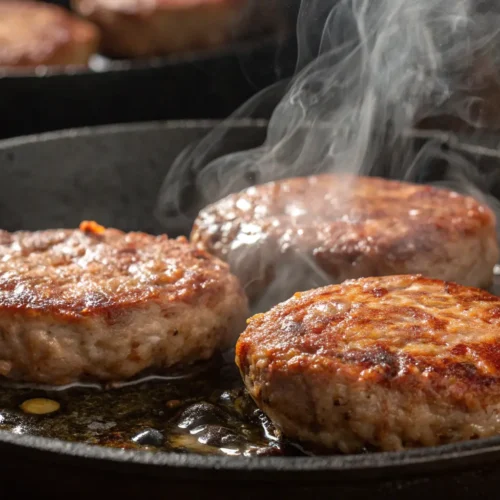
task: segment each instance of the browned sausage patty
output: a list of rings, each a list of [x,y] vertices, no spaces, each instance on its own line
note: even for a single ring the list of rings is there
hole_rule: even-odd
[[[236,360],[248,390],[261,408],[287,436],[324,448],[355,452],[368,445],[383,450],[396,450],[426,445],[435,445],[500,433],[500,299],[482,290],[418,276],[407,275],[354,280],[298,294],[269,311],[252,317],[236,346]]]
[[[55,384],[62,384],[89,377],[105,380],[117,380],[129,378],[148,368],[162,368],[208,358],[216,351],[231,346],[243,329],[248,312],[245,295],[237,279],[229,273],[227,264],[190,245],[184,237],[172,241],[165,236],[154,236],[142,233],[124,233],[115,229],[104,229],[94,223],[83,223],[79,230],[56,230],[10,233],[0,230],[0,374],[12,379]]]
[[[257,308],[264,310],[296,292],[359,277],[420,273],[430,277],[452,281],[471,286],[486,287],[490,285],[499,253],[495,229],[495,216],[489,208],[473,199],[444,189],[376,178],[329,175],[294,178],[249,188],[239,193],[231,195],[203,209],[195,222],[191,237],[192,243],[228,262],[252,299],[262,298]]]
[[[91,55],[96,52],[99,42],[99,33],[97,28],[89,22],[78,18],[60,7],[42,2],[37,2],[14,0],[0,0],[0,67],[35,67],[39,65],[86,65]]]
[[[230,39],[249,2],[248,0],[71,0],[75,10],[101,28],[103,36],[102,50],[107,54],[122,57],[134,57],[159,56],[181,51],[209,48],[219,46]]]

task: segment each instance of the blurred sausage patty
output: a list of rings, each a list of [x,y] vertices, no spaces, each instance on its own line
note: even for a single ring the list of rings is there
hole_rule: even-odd
[[[102,50],[107,54],[120,57],[135,57],[162,56],[177,52],[218,47],[232,38],[245,12],[249,8],[250,0],[72,0],[72,5],[79,14],[95,23],[101,28],[103,36]]]
[[[10,233],[0,230],[0,374],[12,379],[53,384],[63,384],[86,378],[105,380],[127,379],[147,368],[162,368],[209,358],[218,350],[232,346],[243,328],[247,312],[246,298],[237,278],[231,275],[226,264],[189,244],[185,238],[171,239],[164,235],[158,237],[142,233],[124,233],[115,229],[106,229],[94,223],[83,223],[78,230],[54,230]]]
[[[499,253],[495,228],[495,216],[489,208],[470,197],[434,187],[368,177],[325,175],[287,179],[250,188],[227,197],[203,209],[194,224],[190,240],[199,247],[228,262],[259,310],[263,310],[289,297],[295,292],[359,277],[420,273],[433,278],[453,281],[470,286],[486,287],[490,285]]]
[[[252,317],[236,346],[236,360],[248,390],[261,408],[287,436],[323,448],[355,453],[367,445],[383,451],[433,445],[500,434],[500,299],[482,290],[418,276],[392,276],[360,279],[297,294],[269,311]]]
[[[39,65],[86,65],[91,55],[96,52],[99,44],[99,33],[97,28],[87,21],[78,18],[61,7],[40,2],[13,0],[2,0],[0,4],[0,67],[35,67]]]

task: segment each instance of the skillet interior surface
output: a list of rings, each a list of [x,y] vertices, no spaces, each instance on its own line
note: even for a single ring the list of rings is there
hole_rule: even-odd
[[[155,233],[169,230],[153,215],[159,187],[175,157],[188,145],[204,136],[214,126],[213,122],[183,122],[177,123],[155,123],[79,130],[5,141],[0,144],[0,227],[9,230],[25,229],[32,230],[54,227],[74,227],[83,219],[94,219],[105,225],[118,227],[124,230],[142,230]],[[97,467],[110,481],[113,474],[134,473],[186,486],[185,481],[198,480],[230,479],[296,482],[319,493],[326,484],[351,484],[343,496],[370,491],[374,494],[373,480],[377,483],[377,491],[381,496],[391,489],[410,492],[429,491],[430,485],[453,486],[460,492],[469,491],[475,493],[494,486],[498,474],[497,463],[500,458],[500,438],[473,441],[433,448],[419,449],[401,453],[371,453],[352,456],[254,456],[248,458],[116,449],[0,431],[0,454],[10,465],[31,463],[43,479],[63,470],[74,477],[82,477],[87,467]],[[255,147],[265,139],[265,122],[240,121],[225,125],[227,134],[218,148],[218,154]],[[357,484],[362,477],[366,484]],[[136,485],[147,486],[139,481]]]

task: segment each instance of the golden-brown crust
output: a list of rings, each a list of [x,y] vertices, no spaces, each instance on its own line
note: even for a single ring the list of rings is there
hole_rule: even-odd
[[[91,55],[98,51],[99,41],[99,32],[96,26],[86,20],[80,19],[60,7],[40,2],[3,0],[0,3],[0,67],[20,68],[25,67],[35,67],[41,65],[86,65]]]
[[[316,379],[345,380],[366,386],[380,386],[401,392],[415,390],[447,398],[453,403],[467,405],[468,392],[473,391],[476,399],[478,393],[486,394],[485,405],[490,397],[497,398],[500,388],[500,299],[483,290],[417,276],[392,276],[388,277],[360,279],[297,294],[289,300],[275,307],[266,314],[259,314],[250,319],[246,331],[241,335],[236,348],[236,360],[244,377],[251,377],[252,369],[262,360],[259,367],[272,378],[305,374]]]
[[[483,245],[485,266],[490,264],[489,277],[498,256],[495,232],[495,215],[489,208],[470,197],[434,187],[375,178],[325,174],[303,178],[293,178],[249,188],[242,192],[231,195],[203,209],[194,224],[190,239],[198,246],[231,263],[232,269],[240,278],[244,286],[254,282],[257,268],[264,269],[264,279],[249,291],[250,296],[257,296],[272,278],[274,267],[296,251],[329,275],[333,283],[338,275],[348,278],[389,274],[420,273],[443,279],[451,279],[443,273],[459,265],[450,254],[450,244],[454,251],[469,238],[477,242],[477,253]],[[463,272],[470,275],[470,263],[465,262]],[[476,262],[479,255],[463,256]]]
[[[206,253],[191,246],[185,238],[169,239],[166,235],[156,236],[137,232],[127,233],[114,229],[105,229],[94,223],[84,222],[79,230],[68,229],[10,233],[0,230],[0,314],[36,316],[51,316],[66,321],[79,321],[89,317],[102,316],[105,321],[112,322],[126,309],[146,307],[156,303],[162,307],[172,307],[177,303],[207,306],[209,308],[219,300],[221,293],[236,293],[243,298],[243,292],[236,278],[230,275],[227,265]]]
[[[219,46],[231,38],[239,20],[249,0],[122,0],[118,1],[102,0],[72,0],[73,8],[82,16],[97,24],[101,28],[103,37],[102,50],[107,54],[119,57],[135,57],[160,56],[181,51],[210,48]]]

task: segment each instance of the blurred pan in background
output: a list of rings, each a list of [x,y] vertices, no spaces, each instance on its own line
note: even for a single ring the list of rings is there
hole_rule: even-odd
[[[292,75],[295,69],[297,50],[293,31],[300,2],[296,0],[283,0],[281,8],[284,16],[279,30],[251,36],[210,49],[179,53],[164,57],[125,59],[114,59],[98,55],[92,58],[89,68],[75,67],[43,67],[21,73],[6,71],[0,72],[0,138],[4,138],[76,127],[168,119],[220,119],[226,117],[261,90]],[[258,118],[268,118],[275,102],[261,110]],[[49,2],[65,7],[69,7],[69,0],[52,0]]]

